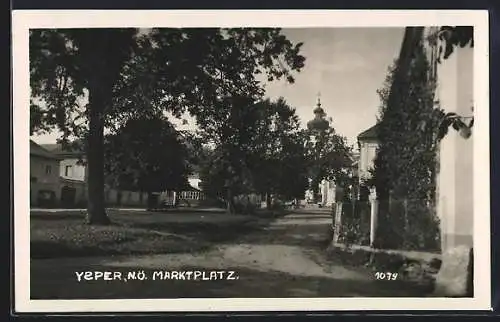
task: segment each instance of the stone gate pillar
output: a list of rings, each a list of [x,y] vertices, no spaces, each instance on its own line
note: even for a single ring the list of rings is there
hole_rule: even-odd
[[[370,203],[370,247],[373,247],[376,236],[377,227],[378,219],[378,202],[375,188],[371,188],[369,197]]]

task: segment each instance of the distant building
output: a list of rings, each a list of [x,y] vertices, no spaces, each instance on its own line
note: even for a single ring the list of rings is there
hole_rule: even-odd
[[[320,196],[314,196],[313,189],[306,191],[306,198],[311,199],[316,202],[322,206],[332,206],[335,202],[335,191],[336,189],[334,181],[324,179],[319,183],[318,190]],[[321,106],[320,97],[318,96],[317,104],[314,110],[313,109],[314,118],[307,123],[307,127],[311,132],[311,140],[316,143],[316,135],[324,131],[328,130],[330,123],[328,119],[326,118],[327,114]],[[315,197],[320,197],[320,200],[313,200],[317,198]]]
[[[63,148],[61,144],[46,144],[42,146],[60,159],[58,174],[60,178],[60,203],[62,207],[86,207],[88,198],[87,183],[88,168],[86,162],[86,158],[85,154],[81,149],[75,148]],[[147,193],[121,190],[105,185],[105,201],[108,206],[142,207],[147,205]]]
[[[329,207],[331,207],[336,201],[336,186],[334,181],[327,180],[323,180],[321,181],[319,190],[321,194],[321,202],[322,206]]]
[[[61,207],[72,207],[76,206],[85,207],[87,202],[88,196],[86,181],[87,181],[87,170],[84,153],[76,149],[63,149],[62,144],[44,144],[43,147],[59,157],[60,161],[58,173],[59,171],[61,189],[60,198],[60,203]]]
[[[201,190],[201,188],[200,186],[201,180],[198,174],[196,172],[188,177],[188,182],[190,186],[196,189]]]
[[[44,144],[43,147],[45,151],[60,160],[59,164],[54,167],[54,172],[59,178],[59,183],[60,187],[58,191],[57,198],[62,207],[71,207],[78,206],[85,207],[88,199],[87,184],[88,167],[87,166],[85,153],[76,148],[63,148],[61,144]],[[187,204],[191,206],[198,204],[206,198],[200,186],[201,181],[198,174],[194,173],[188,177],[188,185],[183,188],[181,192],[170,191],[158,192],[153,194],[151,202],[155,204],[172,205]],[[105,200],[108,206],[148,206],[148,196],[146,192],[128,191],[118,189],[105,185]]]
[[[60,176],[65,179],[80,181],[85,181],[87,172],[85,163],[83,161],[85,157],[83,152],[76,150],[63,149],[61,144],[44,144],[41,146],[48,150],[57,155],[61,158],[60,167]]]
[[[30,139],[30,203],[32,206],[49,207],[57,206],[60,199],[60,189],[59,170],[60,158],[36,143]]]
[[[378,125],[376,124],[359,134],[357,138],[359,151],[359,159],[357,162],[358,175],[360,183],[364,180],[371,178],[370,170],[374,169],[374,163],[376,156],[378,145],[379,143],[377,135],[377,131]]]
[[[185,186],[179,194],[179,198],[175,202],[180,201],[181,204],[184,203],[188,204],[190,206],[199,205],[202,201],[206,199],[205,195],[202,191],[201,185],[201,180],[198,173],[192,173],[188,178],[188,185]]]
[[[324,207],[330,207],[334,205],[345,191],[350,191],[356,195],[355,188],[357,187],[349,186],[338,187],[334,180],[328,180],[324,179],[319,183],[318,190],[319,195],[320,196],[314,196],[314,192],[310,189],[306,191],[305,196],[307,200],[312,200]],[[330,125],[331,117],[328,121],[326,117],[327,115],[325,111],[321,106],[320,98],[318,97],[316,108],[313,110],[314,118],[307,123],[307,127],[311,132],[311,140],[316,143],[316,134],[328,130]],[[355,152],[345,160],[348,163],[343,163],[341,170],[346,174],[352,177],[357,177],[358,173],[357,168],[358,156]],[[317,197],[320,200],[313,200]],[[308,182],[312,182],[310,178]]]

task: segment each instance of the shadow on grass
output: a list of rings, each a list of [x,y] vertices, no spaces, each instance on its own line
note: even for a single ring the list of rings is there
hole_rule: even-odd
[[[198,240],[202,240],[208,242],[227,242],[235,240],[244,236],[260,230],[266,225],[262,223],[248,222],[239,222],[235,223],[140,223],[134,224],[134,227],[149,229],[165,232],[171,232],[189,237]]]
[[[30,243],[30,251],[31,259],[44,259],[89,257],[93,257],[123,255],[138,255],[161,254],[188,253],[195,253],[209,250],[212,245],[205,243],[170,243],[170,245],[163,242],[156,248],[144,248],[145,243],[132,238],[128,238],[119,242],[119,244],[111,242],[104,242],[95,246],[84,246],[67,244],[58,242],[36,241]],[[154,245],[154,242],[148,241],[147,245]]]
[[[102,254],[102,250],[97,247],[81,247],[79,248],[73,247],[67,244],[60,243],[48,241],[31,241],[30,244],[30,250],[31,258],[34,259],[59,258],[57,257],[72,257],[89,256]]]
[[[31,259],[37,259],[94,256],[119,255],[135,255],[181,253],[193,253],[207,250],[216,242],[229,242],[261,228],[264,222],[250,218],[233,218],[205,216],[205,221],[196,215],[179,222],[174,218],[155,213],[151,215],[137,214],[123,215],[119,213],[115,213],[110,216],[114,223],[106,226],[91,226],[84,223],[84,213],[63,213],[38,214],[32,217],[31,224]]]
[[[77,221],[81,221],[85,220],[85,213],[81,212],[77,213],[77,212],[73,213],[67,212],[63,212],[59,213],[32,213],[31,215],[33,220],[42,220],[53,221],[64,220]]]

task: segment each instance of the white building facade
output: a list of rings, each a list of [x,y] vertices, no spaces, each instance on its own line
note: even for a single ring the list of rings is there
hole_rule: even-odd
[[[320,188],[319,190],[321,193],[321,203],[323,207],[331,207],[335,204],[336,200],[335,196],[336,194],[336,187],[335,182],[327,180],[323,180],[320,184]]]
[[[371,171],[374,167],[374,164],[377,152],[378,145],[377,132],[377,124],[368,129],[358,135],[357,139],[358,141],[359,154],[358,169],[359,184],[361,185],[364,180],[371,178]]]
[[[65,179],[81,181],[86,181],[86,166],[80,163],[78,158],[72,157],[71,156],[61,160],[60,165],[60,176]]]
[[[472,246],[473,222],[474,215],[473,184],[473,141],[474,133],[473,129],[470,137],[464,138],[455,129],[450,128],[447,134],[440,143],[439,150],[440,159],[437,181],[437,212],[441,221],[442,249],[447,249],[461,245]],[[446,113],[453,112],[461,116],[462,120],[467,123],[472,119],[474,102],[473,89],[473,55],[474,49],[468,45],[462,48],[457,46],[451,55],[446,59],[441,58],[441,63],[437,62],[439,47],[444,44],[434,40],[439,28],[424,28],[424,41],[437,83],[436,97],[439,101],[439,105]]]

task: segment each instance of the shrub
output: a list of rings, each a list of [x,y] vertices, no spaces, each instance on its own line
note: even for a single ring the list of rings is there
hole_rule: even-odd
[[[342,224],[341,222],[339,241],[346,244],[369,245],[370,233],[370,203],[362,201],[351,201],[349,202],[344,202],[342,209]]]
[[[240,195],[234,198],[234,208],[236,213],[247,214],[254,214],[259,207],[259,205],[258,200],[251,195]]]
[[[404,199],[402,200],[381,201],[378,220],[377,239],[374,245],[378,248],[391,249],[400,249],[426,251],[439,251],[440,247],[440,242],[439,219],[437,218],[435,204],[421,200],[410,200]]]

